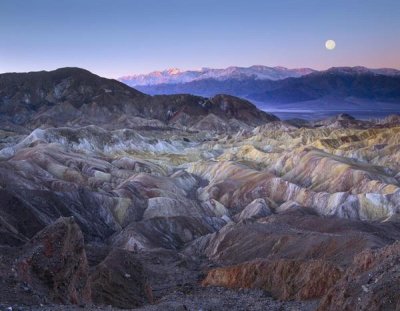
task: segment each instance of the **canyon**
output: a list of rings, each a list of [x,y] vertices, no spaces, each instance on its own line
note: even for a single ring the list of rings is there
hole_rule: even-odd
[[[320,120],[281,120],[272,114],[260,110],[249,101],[230,95],[220,94],[210,97],[181,94],[149,96],[116,80],[104,79],[80,68],[64,68],[49,72],[0,74],[0,307],[25,310],[66,309],[212,310],[400,310],[400,115],[359,121],[347,113]]]

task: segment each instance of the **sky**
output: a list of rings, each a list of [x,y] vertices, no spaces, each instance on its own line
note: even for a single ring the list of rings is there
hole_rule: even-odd
[[[19,72],[47,70],[70,66],[84,68],[103,76],[116,78],[126,74],[142,73],[176,67],[184,70],[204,67],[223,68],[230,66],[249,66],[253,65],[282,66],[291,68],[304,67],[323,69],[335,66],[351,66],[360,65],[373,68],[388,67],[400,69],[400,0],[0,0],[0,72]],[[329,52],[325,47],[325,42],[328,38],[336,41],[336,48]]]

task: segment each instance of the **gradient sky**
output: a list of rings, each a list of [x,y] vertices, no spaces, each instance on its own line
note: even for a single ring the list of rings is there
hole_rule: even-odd
[[[244,66],[259,64],[270,66],[307,67],[322,69],[334,66],[361,65],[371,67],[391,67],[400,69],[400,0],[67,0],[0,0],[0,72],[13,72],[47,70],[68,66],[82,67],[103,76],[114,77],[134,73],[141,73],[174,67],[189,69],[204,67],[222,68],[233,65]],[[326,39],[334,39],[338,47],[333,51],[328,51],[323,47]]]

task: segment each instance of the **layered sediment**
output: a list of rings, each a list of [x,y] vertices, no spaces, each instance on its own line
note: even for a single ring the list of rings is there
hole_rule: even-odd
[[[153,309],[183,308],[195,301],[205,309],[223,305],[222,310],[235,307],[215,296],[222,291],[250,310],[253,293],[256,306],[284,308],[300,307],[304,310],[353,310],[394,310],[399,307],[397,273],[400,266],[396,254],[400,237],[399,209],[400,205],[400,119],[396,117],[373,121],[363,121],[344,115],[317,122],[285,122],[260,111],[249,102],[229,96],[221,95],[209,99],[187,95],[151,97],[118,83],[72,69],[45,74],[24,76],[10,75],[1,77],[2,111],[0,141],[0,275],[5,282],[0,282],[0,301],[12,305],[25,303],[31,306],[73,304],[134,308],[154,303]]]

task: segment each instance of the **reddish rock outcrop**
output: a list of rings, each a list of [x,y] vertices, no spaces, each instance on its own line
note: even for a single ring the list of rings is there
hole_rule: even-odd
[[[95,269],[90,278],[90,283],[93,302],[100,305],[110,305],[121,308],[133,308],[152,301],[152,291],[146,280],[141,263],[135,257],[134,253],[121,249],[114,249]]]
[[[326,296],[322,299],[318,309],[319,311],[332,310],[366,310],[370,311],[387,310],[400,310],[400,241],[389,246],[376,250],[367,250],[362,252],[355,257],[353,264],[347,271],[343,278],[333,287],[329,291]]]
[[[54,223],[46,227],[32,238],[23,248],[22,258],[17,261],[16,268],[19,279],[55,302],[60,303],[65,303],[82,304],[90,302],[90,289],[87,285],[88,273],[88,265],[84,247],[84,240],[82,232],[73,217],[59,219]]]
[[[231,288],[261,288],[271,293],[276,298],[285,300],[292,299],[309,299],[322,297],[342,276],[342,270],[338,267],[328,262],[319,260],[301,261],[280,259],[282,260],[261,260],[249,262],[234,266],[214,269],[209,272],[202,284],[204,286],[221,286]]]

